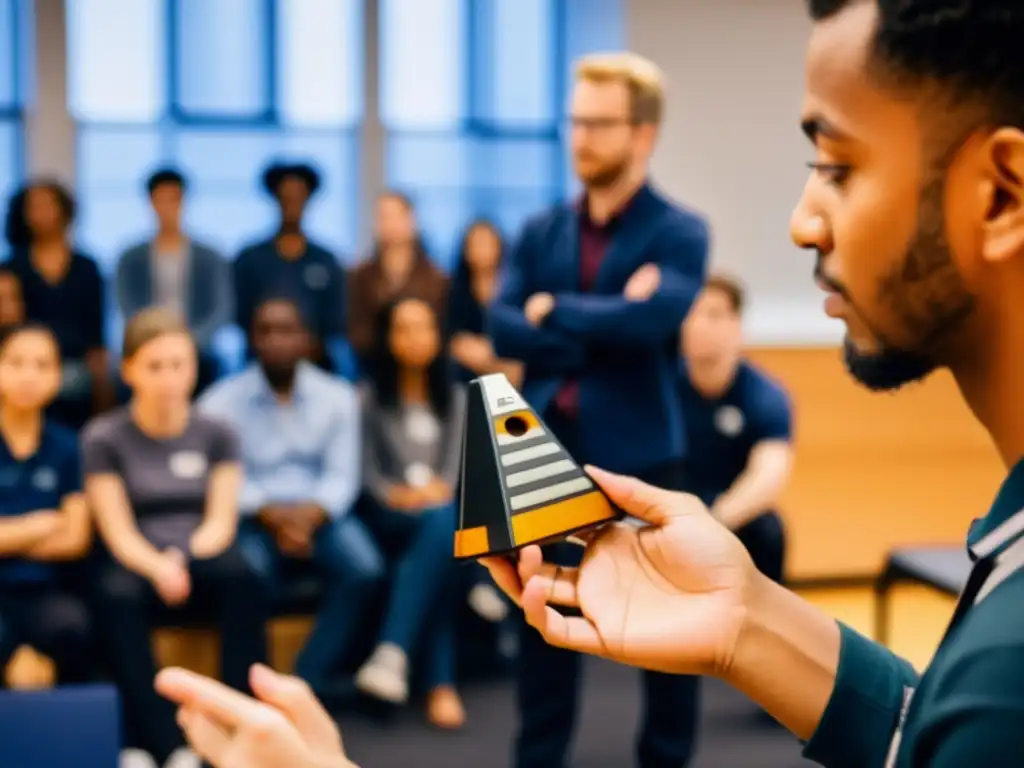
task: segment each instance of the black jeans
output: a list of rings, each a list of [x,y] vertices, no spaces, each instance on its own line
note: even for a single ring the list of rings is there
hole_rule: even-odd
[[[777,583],[782,584],[784,580],[784,572],[786,541],[783,523],[777,512],[769,511],[756,518],[737,530],[736,534],[748,551],[756,566],[761,572]]]
[[[49,657],[55,664],[58,684],[89,683],[95,671],[94,641],[89,613],[85,602],[60,588],[40,585],[32,585],[0,593],[0,684],[3,678],[3,672],[19,645],[28,645]]]
[[[522,622],[517,671],[517,697],[519,728],[514,747],[513,765],[517,768],[565,768],[577,711],[581,658],[579,654],[548,645],[537,631]],[[689,763],[695,750],[699,711],[699,678],[643,671],[645,714],[637,745],[637,765],[641,768],[682,768]],[[685,489],[682,463],[673,462],[639,474],[646,482],[672,489]],[[560,543],[545,547],[545,559],[567,567],[579,565],[582,548],[573,544]],[[578,456],[576,435],[572,424],[550,416],[544,420],[572,456]]]
[[[107,661],[122,696],[126,729],[133,737],[130,741],[151,754],[160,765],[185,742],[175,720],[175,708],[154,691],[153,682],[157,670],[151,647],[150,635],[162,603],[149,582],[111,559],[105,559],[99,563],[95,585],[95,610],[98,632],[108,656]],[[196,559],[189,562],[192,591],[187,608],[212,609],[221,638],[221,676],[227,684],[241,691],[248,691],[248,675],[251,664],[267,661],[266,624],[268,616],[266,592],[235,544],[223,553],[210,559]]]

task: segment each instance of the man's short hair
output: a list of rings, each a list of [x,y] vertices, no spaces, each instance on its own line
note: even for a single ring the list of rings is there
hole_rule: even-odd
[[[630,94],[630,120],[636,125],[647,124],[660,125],[663,116],[664,106],[664,77],[662,71],[651,61],[632,52],[591,54],[583,57],[576,64],[576,76],[579,81],[600,82],[620,82],[626,85]]]
[[[167,167],[159,169],[155,171],[147,178],[145,186],[148,195],[152,196],[156,189],[164,185],[173,185],[178,187],[183,192],[187,191],[188,183],[183,173],[176,169]]]
[[[706,279],[704,291],[717,291],[725,296],[734,312],[738,315],[742,315],[746,300],[743,286],[736,278],[722,273],[713,273]]]
[[[1024,59],[1020,51],[1024,35],[1024,1],[1011,0],[871,0],[876,4],[878,19],[870,55],[874,71],[884,83],[906,88],[933,84],[956,106],[962,105],[974,108],[976,123],[1013,126],[1024,129]],[[826,19],[863,0],[807,0],[810,14],[814,21]]]

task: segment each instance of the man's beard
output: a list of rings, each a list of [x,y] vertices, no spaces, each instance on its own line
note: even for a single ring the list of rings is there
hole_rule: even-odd
[[[605,189],[614,185],[628,172],[629,160],[626,156],[613,160],[599,166],[585,175],[577,170],[581,182],[586,189]]]
[[[918,230],[902,261],[878,284],[878,296],[896,303],[895,314],[914,341],[912,347],[904,348],[883,344],[880,350],[860,352],[848,337],[844,340],[844,360],[849,373],[860,383],[873,391],[894,391],[907,384],[922,380],[941,365],[940,348],[974,311],[974,301],[955,265],[945,234],[945,221],[942,204],[943,179],[940,175],[924,188],[920,200]]]

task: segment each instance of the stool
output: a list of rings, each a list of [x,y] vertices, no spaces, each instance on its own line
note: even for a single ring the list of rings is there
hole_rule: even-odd
[[[119,698],[116,689],[109,685],[82,685],[35,691],[0,691],[0,763],[6,768],[110,768],[117,765],[122,741]]]
[[[925,546],[897,548],[891,551],[882,572],[875,581],[875,640],[886,645],[889,640],[889,600],[892,587],[901,583],[914,583],[926,586],[953,597],[958,597],[968,580],[972,565],[964,544],[954,546]]]

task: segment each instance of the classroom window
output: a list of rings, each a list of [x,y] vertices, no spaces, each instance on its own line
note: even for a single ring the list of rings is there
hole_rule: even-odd
[[[572,188],[564,144],[559,129],[568,93],[572,60],[585,52],[620,47],[623,39],[621,0],[381,0],[381,113],[386,132],[386,183],[410,194],[416,204],[420,224],[433,257],[443,268],[451,267],[462,231],[474,217],[490,217],[511,237],[525,217],[563,197]]]
[[[31,38],[28,33],[31,28],[31,3],[26,0],[0,0],[0,199],[5,201],[14,190],[24,172],[23,109],[29,97],[32,84],[30,73],[30,57],[27,44]]]
[[[78,124],[78,189],[81,206],[79,237],[109,271],[121,249],[150,235],[153,226],[142,182],[157,165],[178,166],[191,180],[186,219],[190,234],[232,256],[244,245],[269,235],[276,225],[276,210],[260,185],[261,170],[272,160],[309,161],[321,171],[325,182],[309,208],[308,227],[311,237],[347,260],[354,257],[359,211],[359,129],[363,112],[363,0],[67,0],[69,36],[69,107]]]

